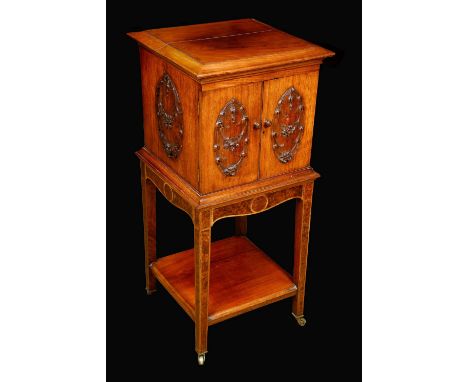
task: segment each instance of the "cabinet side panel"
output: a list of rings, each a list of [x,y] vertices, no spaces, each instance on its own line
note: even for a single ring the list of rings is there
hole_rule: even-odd
[[[253,129],[253,122],[260,122],[261,112],[261,92],[262,84],[262,82],[213,90],[202,93],[200,116],[199,148],[200,152],[200,192],[208,193],[254,181],[258,179],[258,171],[260,136],[260,130]],[[245,134],[239,142],[239,146],[236,146],[236,137],[240,136],[239,122],[242,118],[244,112],[248,118]],[[242,160],[235,168],[234,172],[229,172],[229,164],[236,163],[243,151],[245,155]],[[223,122],[223,126],[217,126],[217,121]],[[235,110],[235,114],[231,115],[231,108]],[[218,164],[216,160],[217,157],[221,159]],[[232,122],[232,117],[237,122]],[[224,110],[224,116],[220,114]]]
[[[278,102],[287,90],[293,87],[297,93],[301,96],[304,108],[302,120],[303,124],[303,132],[296,150],[294,152],[291,159],[287,158],[288,162],[281,162],[276,153],[273,146],[275,142],[272,138],[272,134],[276,130],[272,127],[262,129],[262,135],[260,159],[260,178],[270,177],[309,166],[310,162],[314,121],[316,97],[319,71],[315,70],[308,73],[279,78],[264,82],[263,109],[263,121],[268,120],[275,121],[275,111],[278,107]],[[287,97],[283,101],[287,102]]]
[[[162,75],[163,68],[160,60],[140,46],[140,61],[141,69],[143,114],[144,130],[144,146],[157,157],[157,144],[159,144],[157,137],[156,102],[156,90],[157,82]]]
[[[198,152],[197,148],[198,114],[198,100],[199,84],[175,67],[144,49],[140,48],[143,88],[143,103],[145,134],[145,147],[163,162],[194,187],[198,189],[197,176]],[[176,157],[169,157],[164,148],[158,130],[159,129],[157,111],[157,87],[164,74],[168,75],[177,92],[182,113],[182,121],[183,134],[181,142],[182,146]]]

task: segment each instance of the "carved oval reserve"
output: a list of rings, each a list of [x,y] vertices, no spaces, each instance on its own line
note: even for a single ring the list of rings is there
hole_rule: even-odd
[[[248,122],[249,118],[242,103],[233,97],[223,108],[220,112],[215,123],[214,144],[213,143],[214,159],[218,167],[225,176],[234,176],[236,175],[243,160],[247,155],[247,147],[249,142],[248,135]]]
[[[275,109],[271,135],[272,139],[272,146],[277,159],[282,163],[287,163],[292,160],[299,147],[304,130],[303,114],[304,108],[302,97],[294,87],[289,87],[280,98]]]
[[[181,107],[179,95],[174,83],[168,74],[164,73],[157,86],[156,93],[156,104],[158,124],[158,132],[162,146],[166,154],[170,158],[177,158],[182,149],[183,129],[182,107]]]

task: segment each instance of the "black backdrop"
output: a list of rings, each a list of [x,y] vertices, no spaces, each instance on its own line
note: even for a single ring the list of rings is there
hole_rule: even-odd
[[[155,379],[169,372],[177,377],[189,369],[194,377],[208,377],[216,371],[222,371],[231,376],[244,370],[261,375],[291,370],[290,378],[297,379],[304,372],[320,381],[357,380],[361,378],[361,12],[359,3],[344,2],[338,5],[332,2],[310,3],[305,9],[298,3],[281,4],[274,2],[264,6],[264,11],[254,11],[246,4],[235,2],[206,7],[199,4],[185,5],[176,1],[165,3],[134,1],[122,3],[108,2],[107,33],[107,223],[107,313],[108,375],[132,380]],[[309,262],[305,309],[307,326],[299,327],[291,315],[291,300],[282,301],[211,327],[209,333],[207,361],[203,368],[198,367],[194,350],[194,329],[192,321],[161,287],[152,297],[145,294],[143,234],[138,161],[133,153],[143,145],[143,134],[139,62],[137,44],[126,36],[125,32],[248,17],[252,17],[297,36],[335,51],[338,55],[321,66],[311,164],[323,176],[315,183],[309,251]],[[292,264],[294,202],[290,201],[267,212],[249,217],[249,236],[276,261],[292,272]],[[163,197],[158,196],[158,256],[193,246],[192,222],[183,212],[169,205]],[[233,220],[227,219],[216,223],[213,229],[213,241],[233,234]]]

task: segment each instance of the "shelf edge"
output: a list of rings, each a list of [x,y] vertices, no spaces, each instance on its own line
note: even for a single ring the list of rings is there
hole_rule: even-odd
[[[290,288],[259,299],[253,300],[253,303],[251,302],[230,309],[219,313],[217,313],[208,317],[208,325],[210,326],[226,320],[270,304],[281,300],[295,296],[297,292],[297,286],[295,285]]]

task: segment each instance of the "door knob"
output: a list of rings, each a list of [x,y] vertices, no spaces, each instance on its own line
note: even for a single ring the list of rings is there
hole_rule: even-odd
[[[254,122],[253,124],[253,128],[257,130],[258,129],[260,128],[260,123],[258,122]]]
[[[271,126],[271,121],[267,119],[267,120],[264,121],[264,127],[267,128]]]

